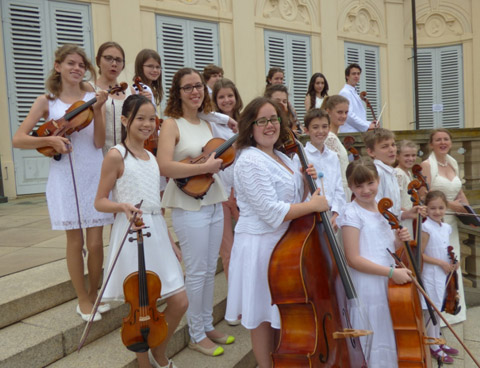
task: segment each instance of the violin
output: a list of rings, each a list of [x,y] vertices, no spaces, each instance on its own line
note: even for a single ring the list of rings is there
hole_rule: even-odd
[[[202,154],[194,158],[188,157],[179,162],[190,164],[201,164],[207,161],[211,153],[215,152],[215,158],[221,158],[223,161],[221,168],[222,170],[231,165],[235,159],[235,148],[231,146],[237,140],[238,134],[236,134],[226,141],[221,138],[211,138],[202,149]],[[212,173],[207,173],[199,175],[185,178],[180,178],[174,179],[177,186],[186,194],[196,199],[202,199],[208,191],[215,180]]]
[[[367,367],[359,337],[371,334],[371,331],[353,329],[350,321],[349,306],[358,299],[343,252],[337,241],[327,212],[306,215],[290,222],[289,227],[272,252],[268,270],[268,279],[273,304],[277,305],[280,313],[281,325],[279,344],[272,355],[273,367],[277,368],[290,367],[302,368],[313,367]],[[298,153],[304,170],[308,165],[302,144],[296,140],[293,134],[285,146],[287,153],[294,151]],[[307,174],[307,180],[312,194],[316,189],[315,181]]]
[[[163,313],[158,312],[156,305],[157,301],[160,297],[161,287],[161,282],[157,274],[151,271],[146,271],[145,262],[143,236],[150,237],[150,232],[144,234],[142,230],[146,228],[141,218],[136,220],[134,225],[141,228],[135,231],[130,229],[131,234],[136,232],[136,238],[132,237],[128,239],[130,242],[137,241],[138,249],[138,272],[134,272],[127,276],[123,284],[125,298],[125,302],[130,304],[130,311],[128,316],[123,319],[121,331],[122,343],[130,350],[137,353],[146,352],[151,348],[158,346],[165,340],[168,330],[167,324]]]
[[[415,241],[410,243],[416,248],[414,250],[416,263],[421,270],[422,266],[422,243],[421,245],[422,224],[424,220],[419,212],[417,217],[414,221],[414,229],[415,233],[414,235]],[[420,199],[418,191],[423,185],[418,179],[414,179],[408,184],[407,189],[414,207],[417,206],[423,205],[423,203]]]
[[[391,278],[388,283],[388,299],[391,317],[396,341],[398,362],[399,367],[431,367],[431,358],[428,344],[435,343],[427,337],[421,304],[415,284],[411,282],[401,285],[394,283]],[[413,275],[424,290],[417,266],[415,262],[409,242],[405,242],[404,247],[399,249],[395,254],[397,258],[411,270]],[[402,227],[395,215],[388,210],[394,203],[388,198],[383,198],[378,203],[378,210],[388,221],[392,229],[398,229]],[[432,323],[437,323],[432,309],[431,311]],[[430,303],[426,300],[427,305],[431,308]]]
[[[156,116],[155,131],[145,140],[144,144],[144,148],[149,151],[153,154],[156,155],[158,143],[159,130],[163,122],[163,119],[158,118],[158,116]],[[144,90],[144,89],[141,83],[142,83],[141,77],[137,76],[134,81],[134,85],[139,92]]]
[[[366,96],[367,96],[367,92],[365,91],[361,91],[359,95],[362,101],[364,101],[367,107],[369,108],[373,118],[373,120],[377,120],[375,114],[375,113],[372,106]]]
[[[429,191],[429,185],[428,185],[426,177],[423,174],[421,165],[417,164],[414,164],[412,168],[412,173],[414,178],[420,181],[420,183],[423,185],[420,185],[426,188],[427,192]]]
[[[55,136],[59,136],[63,137],[79,131],[87,127],[91,122],[93,118],[93,111],[91,107],[98,99],[95,97],[86,102],[82,101],[78,101],[74,103],[66,110],[66,114],[61,119],[52,119],[44,123],[31,133],[33,136],[42,137]],[[36,148],[38,152],[48,157],[52,157],[59,154],[53,147],[47,147]],[[119,86],[115,86],[107,91],[110,95],[124,91],[128,87],[128,83],[122,82]]]
[[[352,154],[354,159],[355,160],[356,160],[360,159],[360,155],[359,152],[353,145],[355,142],[355,138],[352,136],[345,136],[343,140],[343,144],[346,150]]]
[[[446,281],[446,287],[445,294],[441,310],[447,313],[454,315],[458,314],[461,310],[460,301],[460,297],[458,293],[458,274],[456,270],[452,270],[448,275]],[[453,246],[448,246],[447,249],[448,255],[453,265],[457,264],[458,260],[453,250]]]

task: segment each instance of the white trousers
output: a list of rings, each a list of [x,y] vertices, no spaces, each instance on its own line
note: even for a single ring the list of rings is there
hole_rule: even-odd
[[[214,330],[213,323],[213,308],[214,280],[219,252],[223,231],[223,212],[222,203],[203,207],[198,211],[188,211],[177,208],[172,209],[171,217],[173,227],[180,243],[186,275],[185,285],[189,304],[187,311],[187,320],[189,327],[189,333],[193,342],[198,342],[206,338],[206,332]]]

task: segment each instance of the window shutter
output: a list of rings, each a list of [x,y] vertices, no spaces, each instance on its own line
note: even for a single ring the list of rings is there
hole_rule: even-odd
[[[12,136],[27,115],[33,103],[37,97],[45,92],[45,81],[48,71],[52,68],[54,59],[53,54],[57,47],[67,42],[79,43],[86,49],[87,55],[92,55],[90,29],[89,6],[84,4],[66,3],[50,1],[22,0],[4,0],[1,5],[6,65],[9,114]],[[17,190],[17,194],[26,194],[44,192],[48,173],[49,159],[39,154],[34,150],[22,150],[14,149],[13,153]]]
[[[434,115],[432,109],[434,101],[434,91],[433,86],[435,78],[434,77],[434,63],[432,50],[424,49],[418,49],[417,57],[418,61],[418,79],[419,125],[420,129],[433,129],[434,125]]]
[[[158,41],[157,48],[161,57],[163,65],[162,81],[165,92],[165,97],[163,102],[162,100],[163,109],[168,99],[169,91],[174,74],[180,69],[184,67],[191,67],[201,72],[205,66],[212,63],[216,65],[220,65],[219,50],[218,27],[215,23],[195,21],[184,19],[157,15],[157,27]]]
[[[289,89],[290,101],[296,110],[298,121],[302,123],[305,112],[304,100],[311,74],[311,62],[310,37],[301,35],[270,31],[265,30],[265,45],[266,75],[271,67],[277,67],[282,68],[285,72],[285,82]]]
[[[381,111],[380,94],[379,59],[379,47],[360,44],[345,42],[345,65],[347,66],[353,63],[359,64],[362,69],[360,81],[356,87],[357,92],[363,91],[367,91],[367,98],[371,105],[375,113],[376,117],[378,117]],[[370,109],[366,108],[367,114],[367,120],[371,121],[373,118]]]
[[[464,128],[463,75],[462,47],[459,45],[437,48],[426,48],[418,49],[419,115],[421,129],[446,128]]]

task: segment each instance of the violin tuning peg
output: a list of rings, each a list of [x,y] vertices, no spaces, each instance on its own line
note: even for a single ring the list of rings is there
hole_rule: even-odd
[[[137,239],[133,237],[129,237],[128,240],[130,242],[132,242],[136,240]]]
[[[150,232],[146,232],[148,233],[144,234],[144,236],[149,237],[151,236],[151,233]]]

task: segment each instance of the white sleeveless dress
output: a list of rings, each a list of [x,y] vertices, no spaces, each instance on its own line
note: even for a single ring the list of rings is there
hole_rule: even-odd
[[[135,158],[130,152],[124,160],[124,173],[117,181],[112,191],[112,200],[116,202],[136,204],[143,200],[141,208],[144,223],[149,228],[145,230],[151,233],[151,237],[144,237],[145,269],[155,272],[159,277],[162,283],[161,296],[164,298],[183,290],[184,283],[183,272],[169,241],[167,226],[161,212],[160,185],[160,173],[156,159],[148,150],[149,157],[147,161]],[[127,239],[124,244],[104,293],[102,300],[124,300],[123,285],[124,280],[130,273],[138,271],[138,250],[136,241],[131,242]],[[109,252],[105,268],[105,279],[127,229],[129,224],[126,215],[122,212],[116,214],[115,221],[111,232]],[[125,157],[125,146],[120,144],[112,148],[117,150]]]
[[[446,196],[448,201],[453,201],[455,199],[462,188],[462,184],[461,180],[458,176],[459,171],[458,164],[454,158],[447,154],[447,162],[453,167],[456,174],[455,178],[451,181],[445,177],[438,175],[438,164],[434,154],[429,155],[431,181],[430,190],[441,190]],[[461,268],[457,269],[458,276],[460,301],[461,309],[460,313],[455,316],[448,314],[444,314],[447,320],[451,324],[461,322],[466,320],[466,305],[464,295],[463,281]],[[446,215],[444,218],[444,222],[449,224],[452,228],[452,231],[450,235],[450,245],[453,246],[455,253],[460,260],[460,249],[458,225],[456,216],[451,215]]]
[[[72,133],[69,137],[73,148],[71,155],[73,169],[78,198],[81,222],[81,228],[102,226],[113,223],[113,214],[97,212],[94,207],[94,202],[99,182],[103,157],[101,149],[94,147],[94,120],[88,126],[80,131]],[[53,230],[63,230],[80,229],[79,224],[72,172],[70,164],[69,155],[64,154],[59,161],[51,159],[46,191],[46,197],[51,223]],[[58,119],[64,116],[66,110],[72,105],[58,99],[49,101],[49,114],[47,121],[51,119]],[[95,92],[86,92],[82,101],[87,101],[95,97]]]

